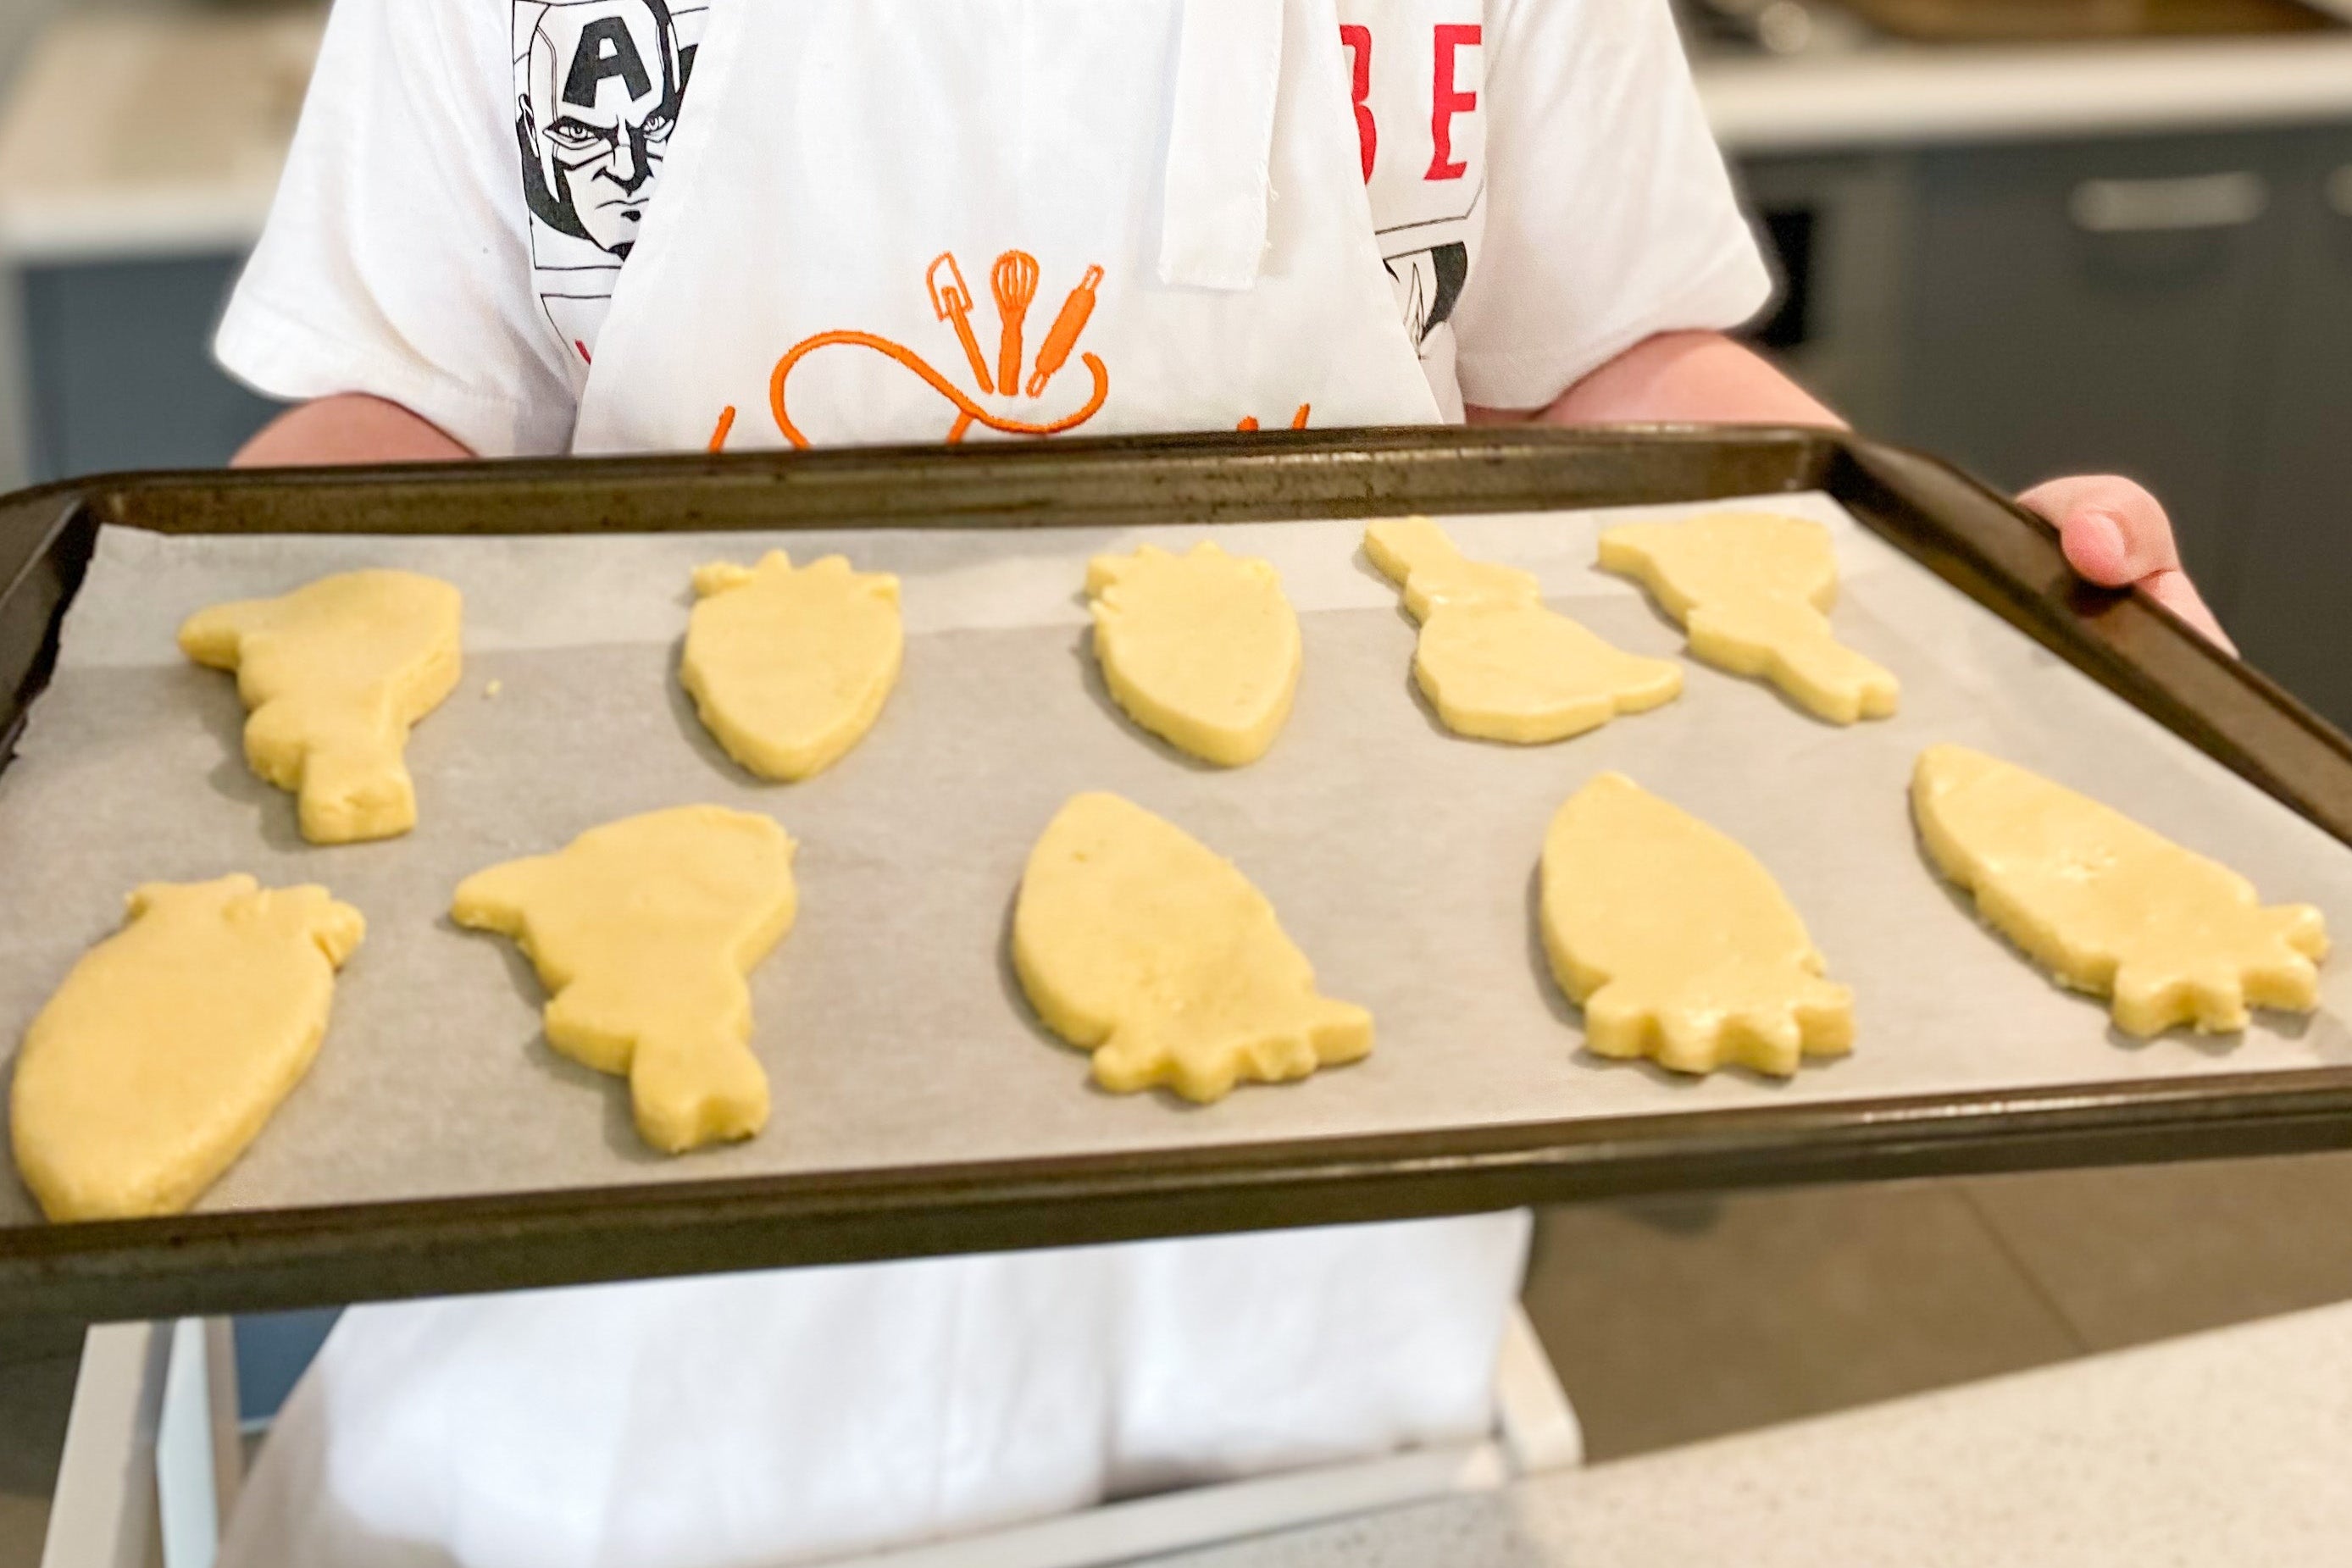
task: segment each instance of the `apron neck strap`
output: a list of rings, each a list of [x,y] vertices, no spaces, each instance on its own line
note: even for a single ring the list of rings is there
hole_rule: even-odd
[[[1164,186],[1159,276],[1164,285],[1228,290],[1254,287],[1267,243],[1271,149],[1282,57],[1285,0],[1182,0],[1182,16]]]

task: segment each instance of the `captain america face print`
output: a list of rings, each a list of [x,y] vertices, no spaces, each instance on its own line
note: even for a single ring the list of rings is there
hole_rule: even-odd
[[[522,193],[530,214],[533,261],[541,302],[557,334],[584,367],[619,271],[636,244],[682,109],[706,10],[701,5],[674,11],[662,0],[514,0],[512,40],[517,139]]]
[[[681,53],[672,16],[662,0],[536,0],[520,9],[533,14],[519,59],[518,139],[525,153],[524,186],[535,216],[616,256],[626,258],[681,108],[688,61]]]

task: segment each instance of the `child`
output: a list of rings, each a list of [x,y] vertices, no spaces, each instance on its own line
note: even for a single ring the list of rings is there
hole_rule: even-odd
[[[1763,303],[1769,282],[1698,107],[1664,0],[339,0],[273,216],[219,334],[222,361],[262,390],[304,402],[253,441],[242,460],[275,464],[1464,420],[1832,422],[1806,393],[1722,335]],[[1486,1385],[1527,1243],[1525,1217],[636,1285],[358,1311],[346,1317],[266,1448],[225,1552],[229,1563],[740,1564],[840,1552],[1082,1506],[1114,1494],[1470,1435],[1487,1422]],[[2037,491],[2077,568],[2103,583],[2137,581],[2214,635],[2153,499],[2122,480],[2087,479]]]

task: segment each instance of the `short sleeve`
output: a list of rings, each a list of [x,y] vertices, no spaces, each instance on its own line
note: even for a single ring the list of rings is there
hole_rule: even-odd
[[[553,340],[535,314],[525,203],[518,179],[506,0],[336,0],[286,168],[263,235],[240,280],[215,342],[225,369],[266,394],[299,400],[351,392],[377,395],[410,409],[486,456],[559,453],[569,445],[576,399]]]
[[[1455,312],[1459,382],[1468,403],[1506,410],[1544,407],[1583,376],[1658,331],[1737,327],[1769,298],[1770,281],[1705,118],[1666,0],[1500,0],[1490,7],[1487,59],[1487,211],[1484,244]]]

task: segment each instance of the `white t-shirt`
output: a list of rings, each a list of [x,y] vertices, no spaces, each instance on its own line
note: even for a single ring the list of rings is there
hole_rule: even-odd
[[[367,392],[409,407],[487,456],[565,452],[612,287],[667,173],[672,131],[693,103],[694,68],[711,14],[734,0],[338,0],[272,217],[221,328],[216,349],[226,368],[267,393],[295,399]],[[1440,407],[1538,408],[1630,346],[1661,330],[1732,327],[1765,299],[1769,280],[1705,122],[1664,0],[1337,0],[1370,210],[1403,328],[1415,340]]]

